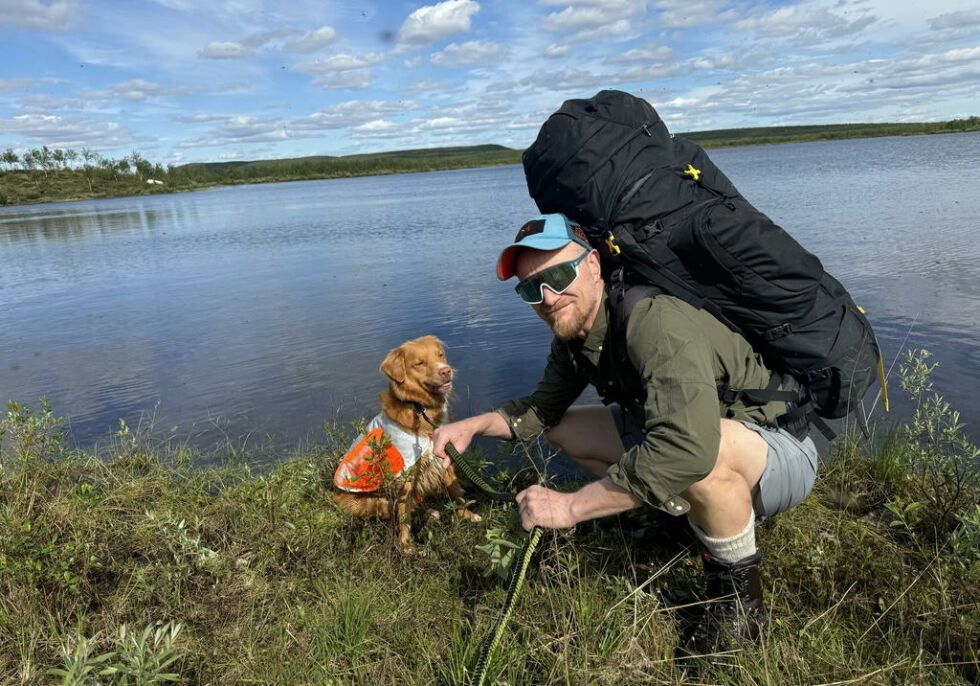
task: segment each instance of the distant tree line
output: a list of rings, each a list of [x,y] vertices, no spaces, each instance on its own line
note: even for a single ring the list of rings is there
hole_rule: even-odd
[[[150,178],[167,176],[168,170],[158,163],[154,164],[135,150],[125,157],[115,159],[99,154],[85,147],[80,150],[43,147],[25,151],[21,156],[9,148],[0,155],[0,160],[8,171],[19,170],[48,179],[52,173],[59,171],[68,171],[81,172],[88,184],[90,192],[94,192],[93,184],[94,180],[102,179],[116,181],[123,175],[134,175],[140,182]]]
[[[117,159],[83,148],[79,150],[41,147],[19,154],[9,148],[0,154],[0,204],[39,202],[192,190],[210,186],[432,171],[520,163],[521,151],[496,145],[408,150],[341,156],[314,156],[288,159],[166,165],[152,162],[136,151]],[[851,124],[768,127],[681,133],[706,148],[889,136],[980,131],[980,116],[943,122],[892,124]]]

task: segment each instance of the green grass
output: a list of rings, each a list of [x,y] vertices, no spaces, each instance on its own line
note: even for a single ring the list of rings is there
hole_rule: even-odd
[[[11,405],[0,426],[5,435],[0,453],[0,683],[464,684],[507,591],[483,549],[498,536],[520,542],[512,508],[475,499],[485,523],[461,523],[449,510],[416,533],[423,556],[407,557],[397,552],[388,523],[355,520],[331,505],[329,478],[348,438],[342,427],[330,427],[320,444],[303,448],[266,473],[252,473],[242,455],[222,466],[198,467],[203,458],[182,447],[157,446],[122,429],[100,458],[64,448],[53,409]],[[958,484],[965,502],[952,525],[925,512],[898,522],[894,504],[929,500],[923,489],[931,483],[940,497],[954,483],[933,483],[938,473],[900,468],[929,445],[898,433],[874,451],[861,439],[844,442],[807,501],[759,530],[768,602],[775,614],[770,631],[758,645],[744,645],[727,655],[690,661],[674,654],[686,606],[697,602],[701,568],[684,523],[650,511],[636,511],[546,536],[486,683],[537,684],[970,684],[980,680],[980,508],[970,520],[979,492],[975,480]],[[536,470],[524,469],[501,478],[513,490],[538,479]]]

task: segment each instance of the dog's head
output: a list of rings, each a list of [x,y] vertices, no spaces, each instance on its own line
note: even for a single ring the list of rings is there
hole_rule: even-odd
[[[446,361],[445,347],[436,336],[427,335],[404,343],[391,351],[382,363],[379,369],[390,379],[392,392],[401,400],[418,402],[428,406],[434,406],[443,403],[452,389],[453,370]]]

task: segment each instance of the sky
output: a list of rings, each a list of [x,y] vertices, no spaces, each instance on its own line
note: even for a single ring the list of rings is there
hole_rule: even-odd
[[[589,97],[606,87],[629,91],[651,102],[674,133],[734,127],[859,122],[935,121],[980,115],[980,2],[973,0],[461,0],[432,2],[381,0],[0,0],[0,149],[85,148],[116,158],[135,151],[160,164],[325,155],[492,143],[520,149],[532,143],[541,123],[567,99]]]

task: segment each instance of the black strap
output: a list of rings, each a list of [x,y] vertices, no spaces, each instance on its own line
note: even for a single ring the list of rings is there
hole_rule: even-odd
[[[811,423],[818,428],[828,441],[833,441],[837,434],[821,417],[814,412],[811,412],[808,418]]]
[[[734,389],[719,383],[718,390],[719,399],[728,406],[740,400],[747,405],[764,405],[770,402],[779,401],[790,403],[800,403],[800,392],[796,390],[778,390],[784,379],[783,375],[773,371],[766,389]]]

